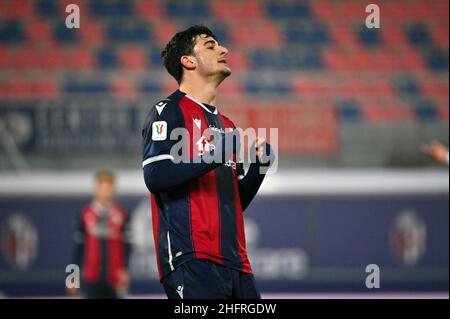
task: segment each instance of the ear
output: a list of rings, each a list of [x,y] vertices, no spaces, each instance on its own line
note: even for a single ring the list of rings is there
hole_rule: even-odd
[[[195,69],[196,65],[196,62],[194,57],[185,55],[181,57],[180,60],[181,63],[185,68],[190,70]]]

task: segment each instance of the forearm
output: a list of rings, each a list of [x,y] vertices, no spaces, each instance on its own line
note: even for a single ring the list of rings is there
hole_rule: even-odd
[[[124,245],[124,265],[126,269],[128,269],[130,258],[132,250],[132,244],[128,242],[125,242]]]
[[[175,163],[170,160],[164,160],[144,166],[144,179],[147,187],[150,192],[154,193],[166,190],[201,176],[223,164],[214,162],[210,163],[201,162],[199,163]]]
[[[243,179],[239,181],[239,193],[241,205],[243,211],[247,208],[256,195],[259,190],[262,183],[265,177],[266,172],[275,160],[275,156],[271,147],[269,143],[264,143],[264,150],[259,156],[253,155],[256,160],[257,161],[251,164],[247,173]]]
[[[266,175],[260,172],[261,165],[258,163],[252,163],[249,168],[247,173],[243,179],[239,181],[239,193],[241,205],[243,212],[247,208],[256,195]]]
[[[162,160],[148,164],[144,167],[144,179],[147,187],[150,192],[154,193],[167,190],[175,186],[179,185],[206,174],[216,168],[224,164],[229,157],[237,149],[237,144],[233,144],[231,149],[225,149],[229,146],[225,142],[229,135],[228,134],[224,134],[217,144],[217,148],[209,153],[196,158],[189,162],[184,162],[176,163],[171,159]]]
[[[72,258],[72,263],[79,266],[80,268],[83,266],[84,260],[84,254],[85,246],[84,242],[76,242],[74,246],[74,252]]]

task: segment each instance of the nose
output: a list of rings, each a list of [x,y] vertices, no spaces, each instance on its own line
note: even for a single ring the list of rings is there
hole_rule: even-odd
[[[220,55],[222,56],[226,56],[228,53],[229,52],[227,48],[223,46],[220,46]]]

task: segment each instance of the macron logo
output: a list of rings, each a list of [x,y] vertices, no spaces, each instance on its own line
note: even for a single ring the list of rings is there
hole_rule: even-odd
[[[183,290],[185,288],[181,285],[177,287],[177,290],[176,290],[181,299],[183,299]]]
[[[167,103],[159,102],[159,103],[155,105],[158,113],[160,116],[162,112]]]

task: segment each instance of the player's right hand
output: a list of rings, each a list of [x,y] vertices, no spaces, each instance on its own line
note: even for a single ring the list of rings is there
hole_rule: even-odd
[[[80,289],[78,288],[68,288],[67,287],[66,292],[68,296],[72,296],[72,297],[80,295]]]

